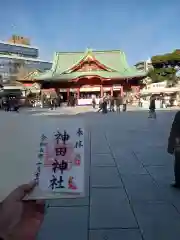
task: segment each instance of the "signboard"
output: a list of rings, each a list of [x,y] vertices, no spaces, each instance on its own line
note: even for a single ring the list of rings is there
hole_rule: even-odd
[[[121,85],[113,85],[113,90],[121,90]]]
[[[84,86],[80,88],[80,92],[100,92],[100,86],[92,86],[94,87],[88,86]]]
[[[67,92],[67,89],[66,88],[63,88],[59,89],[59,92]]]
[[[75,88],[70,88],[70,92],[77,92],[77,89]]]
[[[111,91],[111,87],[103,87],[103,91]]]
[[[27,38],[22,36],[14,35],[8,40],[9,43],[13,43],[25,45],[30,45],[30,39]]]

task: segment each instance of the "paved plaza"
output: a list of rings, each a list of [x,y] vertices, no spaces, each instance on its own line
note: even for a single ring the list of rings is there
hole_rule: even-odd
[[[86,166],[86,196],[81,199],[68,199],[48,201],[49,207],[42,228],[38,237],[39,240],[70,240],[74,239],[83,240],[145,240],[179,240],[180,232],[180,191],[170,188],[170,183],[173,182],[173,158],[166,153],[168,135],[175,111],[160,111],[157,115],[157,120],[147,119],[147,111],[132,111],[118,114],[116,113],[110,113],[106,115],[90,112],[78,114],[78,117],[83,118],[85,122],[87,131],[86,138],[85,158]],[[45,117],[50,114],[43,113]]]

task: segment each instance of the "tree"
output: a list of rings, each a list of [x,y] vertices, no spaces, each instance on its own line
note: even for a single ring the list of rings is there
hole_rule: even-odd
[[[152,82],[158,82],[167,81],[168,86],[173,86],[177,83],[178,79],[176,76],[177,70],[176,68],[172,67],[163,67],[159,68],[155,68],[150,70],[148,74],[148,78],[149,76],[152,80]]]
[[[161,55],[153,56],[151,59],[153,67],[157,68],[168,67],[173,67],[180,66],[180,50],[178,49],[176,50],[171,53],[167,53],[163,55]]]
[[[17,70],[16,79],[17,81],[22,80],[29,74],[29,70],[23,65],[22,65],[18,67]]]
[[[177,83],[178,79],[176,75],[177,72],[180,66],[180,50],[177,49],[171,53],[167,53],[163,55],[160,55],[154,56],[151,58],[152,64],[154,68],[155,69],[151,70],[150,69],[149,76],[152,80],[152,82],[156,82],[167,81],[168,86],[173,86]]]
[[[163,76],[162,77],[160,73],[159,75],[159,71],[158,73],[157,69],[151,69],[148,73],[148,77],[151,78],[152,82],[152,83],[157,82],[161,82],[165,80]]]
[[[7,63],[7,67],[9,70],[9,83],[14,82],[18,80],[19,70],[20,72],[23,67],[24,69],[25,64],[24,60],[14,59],[12,60],[11,60]]]

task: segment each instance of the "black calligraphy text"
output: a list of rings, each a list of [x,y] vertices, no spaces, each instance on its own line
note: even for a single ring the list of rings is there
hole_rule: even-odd
[[[66,143],[70,138],[70,136],[66,131],[65,129],[63,133],[62,133],[58,131],[57,132],[55,135],[55,138],[57,142],[58,145],[60,140],[61,140],[63,144],[67,144]]]
[[[52,165],[52,169],[55,174],[57,170],[60,170],[61,172],[62,175],[63,173],[63,171],[67,170],[68,166],[68,163],[67,162],[63,160],[60,162],[58,162],[55,158],[55,160]]]
[[[75,146],[75,148],[79,148],[83,147],[83,141],[79,140],[80,141],[76,141]]]
[[[50,181],[50,186],[49,187],[53,190],[59,188],[64,188],[63,183],[64,181],[61,175],[59,178],[59,179],[54,175],[53,175],[51,180]]]
[[[77,134],[79,137],[83,135],[83,131],[80,127],[79,129],[78,127]]]
[[[66,147],[57,147],[55,148],[56,156],[65,156],[66,154]]]

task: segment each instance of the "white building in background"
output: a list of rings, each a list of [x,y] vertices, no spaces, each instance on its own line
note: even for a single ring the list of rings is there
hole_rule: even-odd
[[[152,63],[150,58],[147,60],[141,61],[137,63],[134,65],[137,69],[137,70],[142,71],[149,71],[152,67],[153,69]]]
[[[140,94],[142,95],[159,94],[163,93],[167,94],[170,94],[175,93],[180,91],[180,88],[178,87],[167,87],[167,83],[166,81],[162,81],[164,82],[152,83],[147,85],[143,88],[141,89]]]

